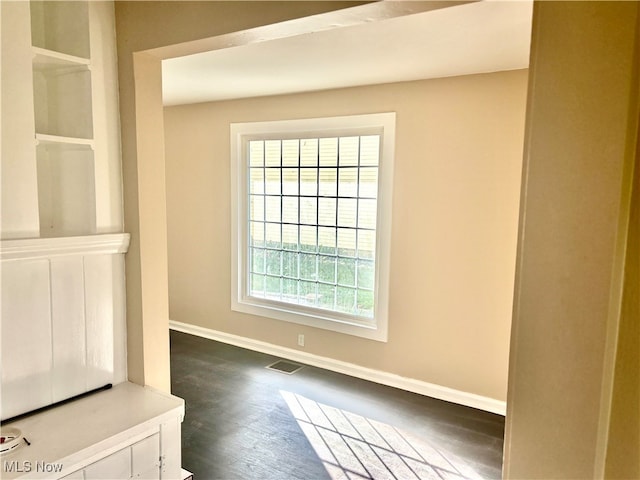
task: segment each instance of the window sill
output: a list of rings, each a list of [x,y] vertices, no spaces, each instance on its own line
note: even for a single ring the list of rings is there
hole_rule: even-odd
[[[260,299],[250,297],[241,301],[233,300],[231,308],[234,311],[291,323],[313,327],[382,342],[387,342],[387,336],[386,319],[371,319],[368,324],[348,315],[340,316],[334,312],[326,311],[327,315],[323,316],[323,310],[309,308],[304,310],[299,306],[289,309],[283,304],[275,302],[271,304]]]

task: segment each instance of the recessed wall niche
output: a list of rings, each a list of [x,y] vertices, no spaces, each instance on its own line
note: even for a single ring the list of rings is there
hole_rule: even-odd
[[[90,58],[89,24],[88,7],[87,2],[79,1],[30,1],[32,46],[72,56],[81,57],[86,59]]]
[[[37,147],[38,200],[41,237],[56,237],[93,234],[96,230],[95,175],[94,152],[90,145],[74,144],[40,141]]]
[[[34,109],[36,134],[43,134],[67,137],[89,139],[93,137],[91,75],[87,60],[81,63],[52,55],[47,52],[36,50],[33,63]]]

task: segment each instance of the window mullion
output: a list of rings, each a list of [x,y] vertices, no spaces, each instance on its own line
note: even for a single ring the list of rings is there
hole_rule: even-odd
[[[301,257],[301,232],[300,234],[301,226],[301,210],[302,202],[301,204],[302,180],[302,168],[301,170],[302,162],[302,139],[298,139],[298,191],[297,202],[298,206],[297,217],[297,227],[296,264],[296,294],[297,302],[300,303],[300,283],[301,273],[300,269]]]
[[[336,241],[335,274],[335,285],[333,303],[333,309],[337,311],[338,285],[338,265],[340,257],[339,252],[339,246],[338,242],[339,236],[339,208],[340,192],[339,188],[340,180],[339,182],[340,177],[339,158],[337,158],[336,169],[336,193],[335,191],[336,198],[335,209],[336,227]],[[339,154],[340,144],[340,140],[338,138],[338,156]]]
[[[284,214],[284,185],[283,144],[282,140],[279,142],[280,146],[280,223],[279,227],[280,235],[280,253],[279,257],[280,261],[279,272],[279,280],[280,300],[283,296],[283,288],[284,284],[283,275],[284,267],[283,265],[284,257],[283,224]]]
[[[261,198],[263,215],[261,220],[262,224],[263,238],[262,252],[264,264],[263,272],[261,273],[262,277],[262,286],[263,296],[266,297],[267,289],[266,291],[267,277],[267,232],[266,213],[267,207],[266,203],[267,183],[266,154],[266,141],[262,140],[262,156],[263,154],[262,163],[263,177],[262,200]]]
[[[319,288],[318,280],[319,281],[319,210],[320,188],[320,138],[318,138],[318,145],[316,157],[317,168],[316,183],[316,220],[315,225],[316,239],[315,266],[315,298],[316,306],[318,302]]]
[[[356,309],[358,302],[358,292],[359,280],[358,276],[360,253],[360,230],[357,228],[359,224],[359,210],[360,188],[361,162],[361,145],[362,137],[358,135],[357,162],[356,195],[357,199],[356,212],[356,247],[354,281],[356,292]]]

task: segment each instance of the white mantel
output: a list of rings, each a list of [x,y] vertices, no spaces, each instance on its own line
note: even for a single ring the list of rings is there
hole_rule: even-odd
[[[130,235],[126,233],[94,235],[68,237],[19,239],[0,240],[0,260],[23,260],[37,258],[48,258],[79,254],[85,255],[92,254],[109,254],[126,253],[130,240]]]

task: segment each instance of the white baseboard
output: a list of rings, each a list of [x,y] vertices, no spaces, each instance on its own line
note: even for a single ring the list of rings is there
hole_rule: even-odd
[[[364,367],[354,364],[316,355],[301,351],[210,329],[175,321],[169,321],[170,329],[260,352],[355,377],[434,398],[486,411],[504,416],[506,412],[506,402],[418,380]]]

